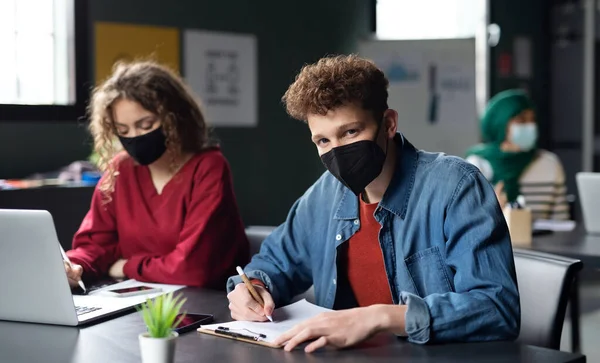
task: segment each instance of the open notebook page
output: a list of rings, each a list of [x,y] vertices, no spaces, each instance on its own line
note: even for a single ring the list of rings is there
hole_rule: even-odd
[[[224,323],[205,325],[201,326],[202,329],[215,330],[219,327],[226,327],[237,333],[248,335],[264,334],[267,337],[261,340],[271,343],[279,336],[296,325],[323,312],[331,311],[331,310],[317,306],[303,299],[297,302],[275,310],[273,314],[273,318],[274,322],[259,322],[235,321]]]

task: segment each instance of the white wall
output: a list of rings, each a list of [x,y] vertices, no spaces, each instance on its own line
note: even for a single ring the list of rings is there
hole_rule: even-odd
[[[414,40],[392,41],[371,40],[360,43],[359,54],[363,57],[371,59],[382,69],[390,81],[389,94],[389,107],[399,111],[399,129],[416,147],[430,151],[440,151],[462,157],[469,147],[479,142],[479,129],[476,108],[475,75],[475,39],[445,39],[443,40]]]

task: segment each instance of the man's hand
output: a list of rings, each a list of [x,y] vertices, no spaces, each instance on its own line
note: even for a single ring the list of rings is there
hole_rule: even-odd
[[[70,264],[65,261],[64,262],[65,272],[66,272],[68,279],[69,284],[71,288],[74,288],[78,286],[78,282],[81,280],[83,271],[82,266],[75,264],[70,265]]]
[[[121,279],[125,278],[124,271],[124,265],[128,261],[124,259],[120,259],[117,261],[110,267],[109,272],[109,276],[115,279]]]
[[[257,302],[254,299],[248,290],[244,283],[239,283],[227,296],[229,302],[229,308],[231,312],[231,316],[234,320],[253,321],[259,321],[263,322],[268,320],[266,316],[268,315],[272,315],[274,308],[274,302],[269,292],[264,288],[254,284],[255,289],[262,298],[264,302],[264,308]]]
[[[328,345],[337,348],[345,348],[356,344],[380,332],[388,331],[400,334],[404,334],[404,317],[406,310],[406,306],[386,305],[374,305],[368,307],[322,313],[315,317],[307,320],[296,326],[276,339],[273,344],[280,345],[285,344],[284,350],[290,351],[305,341],[317,339],[305,347],[305,352],[310,353]]]

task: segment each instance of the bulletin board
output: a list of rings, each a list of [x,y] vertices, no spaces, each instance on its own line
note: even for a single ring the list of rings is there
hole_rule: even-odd
[[[203,101],[204,109],[211,124],[216,127],[255,127],[258,122],[258,43],[255,35],[208,31],[195,29],[185,29],[183,37],[183,67],[186,80],[194,91]]]
[[[176,28],[149,26],[102,22],[96,22],[95,27],[95,79],[97,85],[109,76],[115,63],[122,60],[151,59],[168,66],[179,73],[180,65],[180,31]]]

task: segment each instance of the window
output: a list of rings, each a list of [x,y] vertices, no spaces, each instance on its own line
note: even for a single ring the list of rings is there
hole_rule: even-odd
[[[484,13],[483,8],[486,1],[482,0],[377,0],[376,16],[377,34],[378,39],[434,39],[457,38],[470,38],[475,36],[477,28],[483,19]]]
[[[376,0],[376,39],[395,40],[442,39],[465,38],[475,38],[476,84],[476,103],[478,112],[482,113],[489,97],[489,55],[488,34],[489,0]],[[498,29],[491,35],[498,36]]]
[[[0,0],[0,46],[3,52],[0,61],[0,104],[19,105],[72,105],[76,104],[74,34],[74,21],[75,15],[74,0]]]

